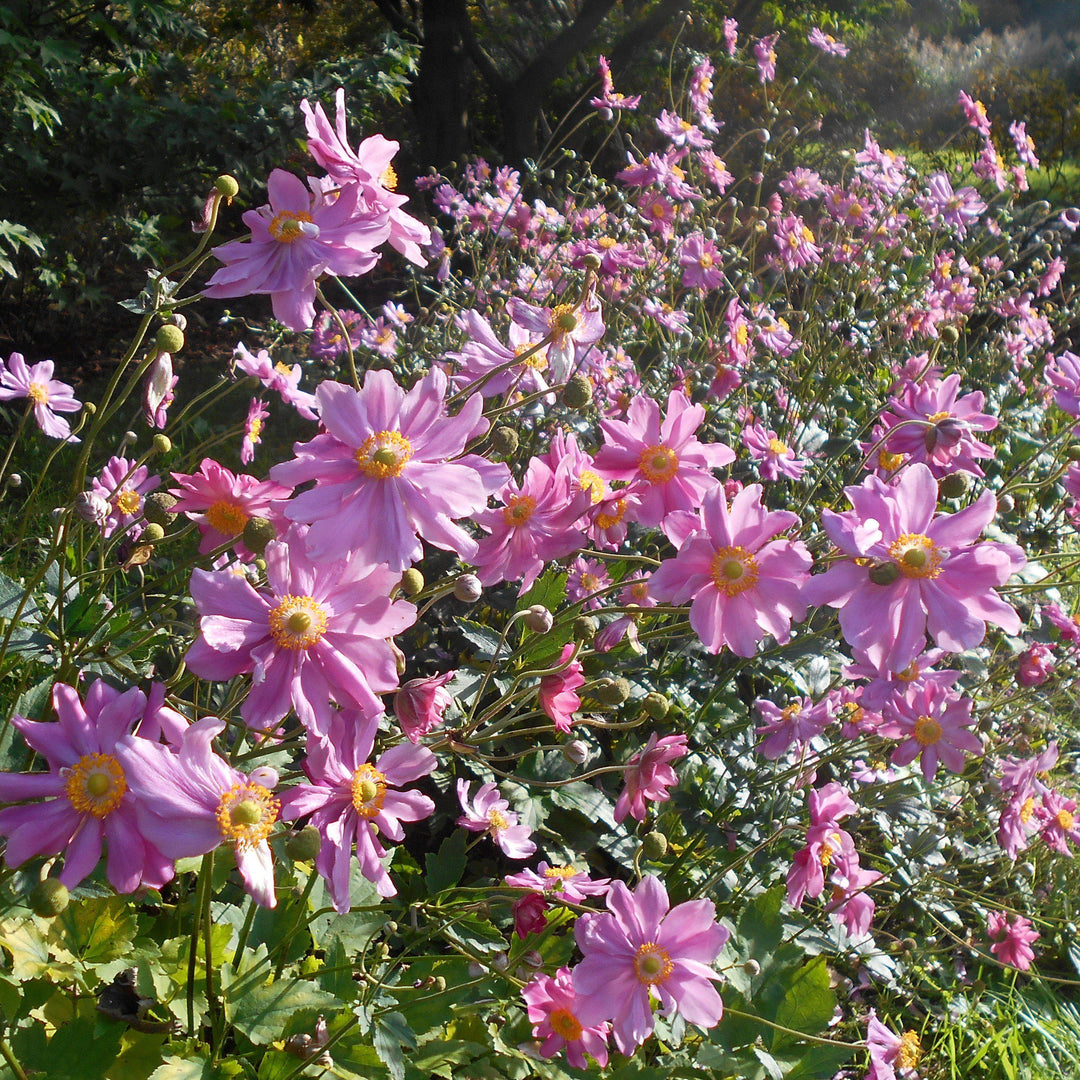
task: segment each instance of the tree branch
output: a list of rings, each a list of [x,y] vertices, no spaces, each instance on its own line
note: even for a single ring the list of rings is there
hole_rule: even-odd
[[[400,3],[395,4],[390,0],[373,0],[375,5],[394,31],[403,36],[408,37],[416,41],[422,40],[422,36],[417,25],[403,14]]]

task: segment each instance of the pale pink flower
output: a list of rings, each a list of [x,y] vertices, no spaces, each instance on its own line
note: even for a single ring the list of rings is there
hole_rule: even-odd
[[[906,1031],[899,1037],[877,1020],[875,1013],[872,1009],[869,1015],[867,1029],[867,1042],[870,1058],[870,1068],[865,1080],[895,1080],[900,1077],[904,1080],[916,1080],[915,1068],[921,1052],[918,1035],[913,1031]]]
[[[109,510],[102,524],[103,536],[108,537],[117,532],[125,532],[133,539],[138,537],[146,526],[143,517],[144,497],[160,485],[160,478],[150,474],[146,466],[136,464],[121,456],[112,456],[98,476],[91,481],[91,491],[107,502]]]
[[[628,814],[638,821],[644,821],[647,809],[646,802],[663,802],[671,798],[669,789],[677,785],[678,779],[670,763],[688,754],[687,735],[673,735],[660,738],[653,732],[643,748],[635,753],[626,764],[624,776],[625,786],[616,803],[613,817],[617,822],[625,819]]]
[[[531,831],[528,826],[518,823],[518,815],[509,808],[509,802],[500,796],[496,783],[486,783],[479,787],[474,797],[470,796],[471,782],[460,778],[457,782],[457,795],[464,813],[457,820],[457,824],[471,832],[487,832],[499,848],[510,858],[519,860],[528,858],[536,852],[536,844],[530,839]]]
[[[599,300],[591,294],[580,303],[562,303],[550,308],[531,304],[518,297],[511,298],[506,305],[511,320],[536,339],[550,338],[545,356],[554,382],[565,382],[590,349],[603,335],[605,329]]]
[[[824,54],[842,57],[847,56],[850,50],[846,45],[838,41],[831,35],[825,34],[819,27],[813,27],[808,35],[808,43],[821,50]]]
[[[295,364],[291,367],[281,362],[275,363],[267,350],[262,348],[257,354],[251,353],[243,343],[238,343],[233,353],[235,366],[244,373],[258,379],[264,387],[279,394],[282,401],[294,407],[301,416],[310,420],[317,420],[315,396],[298,389],[302,375],[301,365]]]
[[[15,352],[10,355],[6,366],[0,360],[0,401],[9,401],[25,397],[31,401],[35,420],[41,430],[48,436],[76,443],[81,440],[72,435],[69,422],[55,414],[77,412],[82,404],[75,398],[72,386],[52,378],[55,364],[50,359],[28,366],[22,354]]]
[[[797,480],[803,475],[808,463],[806,459],[799,456],[793,448],[781,440],[774,430],[765,428],[761,422],[756,420],[742,429],[741,440],[758,464],[758,470],[762,479],[768,481],[773,481],[782,476]]]
[[[628,96],[614,91],[609,61],[601,54],[598,61],[598,68],[601,86],[601,92],[599,96],[590,99],[590,105],[599,111],[607,119],[611,119],[613,111],[623,109],[634,110],[638,108],[641,100],[640,95]]]
[[[541,677],[538,693],[538,699],[542,710],[554,723],[557,730],[565,733],[571,729],[574,712],[580,708],[581,700],[576,691],[586,682],[581,663],[574,658],[577,647],[572,642],[564,646],[556,665],[559,670]]]
[[[251,398],[245,422],[245,427],[240,456],[242,463],[246,465],[252,463],[254,456],[255,446],[261,442],[264,422],[269,416],[269,412],[265,407],[264,402],[257,398]]]

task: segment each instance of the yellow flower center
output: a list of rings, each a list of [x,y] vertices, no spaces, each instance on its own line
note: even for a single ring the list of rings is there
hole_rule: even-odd
[[[279,361],[274,364],[274,370],[287,377],[292,377],[292,369],[282,361]]]
[[[834,832],[826,837],[822,843],[819,858],[820,863],[823,868],[827,868],[832,864],[835,854],[842,849],[842,838],[838,832]]]
[[[547,366],[546,351],[542,349],[524,357],[521,362],[524,366],[536,370],[541,371],[546,370]],[[522,343],[515,347],[515,356],[520,357],[534,347],[532,344]]]
[[[131,490],[126,490],[119,493],[115,499],[115,506],[122,514],[129,515],[133,515],[139,512],[142,502],[141,497],[138,492]]]
[[[601,583],[600,578],[595,574],[588,572],[582,573],[581,582],[582,588],[588,592],[594,592],[600,587]]]
[[[749,331],[747,325],[740,323],[736,328],[734,336],[736,344],[741,348],[745,348],[749,340]]]
[[[66,772],[65,791],[72,805],[77,812],[103,818],[116,809],[127,790],[124,772],[118,760],[110,754],[94,753],[82,757]]]
[[[801,712],[802,706],[800,702],[794,702],[781,710],[781,718],[784,722],[789,723]]]
[[[555,307],[549,314],[549,322],[555,342],[559,342],[577,327],[579,320],[575,312],[574,305],[564,304]]]
[[[549,1014],[548,1021],[553,1031],[568,1042],[577,1041],[583,1033],[583,1027],[577,1019],[567,1008],[556,1008]]]
[[[597,513],[595,521],[598,528],[602,530],[606,530],[611,528],[620,523],[625,515],[627,504],[625,499],[618,499],[614,506],[609,512],[601,512]]]
[[[923,747],[935,744],[941,738],[943,731],[942,727],[937,720],[927,715],[922,715],[917,719],[914,729],[914,736],[917,742]]]
[[[248,424],[247,436],[252,443],[257,443],[261,441],[261,433],[263,422],[262,418],[254,417]]]
[[[527,495],[511,495],[502,512],[504,522],[513,527],[520,526],[529,520],[536,508],[536,499]]]
[[[396,431],[385,430],[367,437],[359,449],[355,450],[353,456],[360,470],[367,475],[377,479],[383,479],[399,476],[412,456],[411,444],[408,439]]]
[[[641,452],[638,463],[640,472],[652,483],[666,483],[674,477],[678,469],[678,457],[674,450],[667,446],[660,444],[647,447]]]
[[[936,578],[941,572],[942,553],[925,534],[908,533],[901,536],[890,545],[888,550],[903,575],[910,578]]]
[[[242,533],[250,516],[237,504],[228,500],[217,500],[206,512],[205,517],[208,524],[214,529],[226,535],[232,536]]]
[[[289,649],[307,649],[319,642],[325,632],[327,623],[326,609],[310,596],[286,595],[269,613],[268,619],[271,634],[278,646]]]
[[[312,216],[305,212],[279,211],[272,220],[268,227],[269,234],[276,240],[282,243],[291,244],[303,235],[302,223],[312,223]]]
[[[492,834],[509,828],[509,821],[499,810],[493,809],[488,813],[489,828]]]
[[[606,486],[604,480],[593,470],[585,469],[578,475],[578,481],[582,490],[589,492],[591,504],[595,505],[603,499],[606,492]]]
[[[936,423],[949,418],[951,414],[947,411],[938,411],[928,416],[928,421],[932,423]]]
[[[630,585],[630,594],[635,601],[639,602],[643,602],[648,599],[648,582],[639,580]]]
[[[903,455],[898,453],[893,453],[881,450],[878,454],[878,461],[880,468],[887,472],[892,472],[899,468],[903,461]]]
[[[903,1033],[897,1053],[896,1064],[902,1069],[913,1069],[917,1066],[921,1053],[920,1041],[918,1035],[912,1029]]]
[[[674,964],[665,948],[649,941],[638,948],[633,962],[635,975],[638,981],[643,985],[652,986],[667,980],[673,972]]]
[[[758,563],[754,556],[740,546],[719,548],[712,559],[711,572],[712,579],[718,590],[728,597],[739,595],[757,582],[759,575]]]
[[[896,678],[902,682],[909,683],[913,681],[919,676],[920,672],[919,666],[917,661],[913,660],[904,670],[896,674]]]
[[[666,215],[666,208],[665,204],[659,201],[655,201],[650,208],[650,212],[655,219],[660,220],[664,219]]]
[[[603,236],[597,239],[597,246],[603,250],[608,250],[616,246],[618,242],[615,238],[608,236]]]
[[[388,164],[380,178],[380,184],[386,189],[391,191],[395,190],[398,182],[398,177],[393,166]]]
[[[234,842],[239,851],[257,846],[265,841],[272,829],[280,808],[280,801],[266,788],[259,784],[249,781],[235,784],[230,790],[222,794],[216,813],[219,829],[224,840]]]
[[[1056,815],[1056,820],[1059,825],[1064,831],[1068,831],[1072,829],[1074,825],[1074,815],[1069,811],[1065,809],[1060,809]]]
[[[714,261],[712,255],[708,253],[703,253],[699,259],[699,264],[702,269],[709,269],[714,265]]]
[[[550,866],[543,871],[543,876],[560,882],[576,875],[577,871],[573,867],[567,866]]]
[[[1034,814],[1035,804],[1034,798],[1029,796],[1022,805],[1019,814],[1020,823],[1027,824],[1031,820]]]
[[[382,809],[386,791],[386,777],[368,763],[359,767],[354,774],[351,784],[353,806],[361,817],[368,819],[376,817]]]
[[[49,397],[48,390],[46,384],[36,381],[32,381],[29,386],[27,392],[30,399],[36,404],[47,404]]]
[[[768,448],[771,453],[778,456],[789,454],[789,447],[783,442],[775,437],[768,440]]]

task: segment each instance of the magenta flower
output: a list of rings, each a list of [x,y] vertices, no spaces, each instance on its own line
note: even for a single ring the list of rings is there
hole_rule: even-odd
[[[696,511],[706,494],[720,485],[710,470],[732,463],[735,453],[724,443],[703,444],[696,439],[695,433],[705,419],[705,409],[692,403],[682,391],[672,390],[668,398],[666,418],[661,422],[659,404],[646,395],[635,397],[628,406],[626,422],[607,418],[599,423],[606,439],[595,459],[595,471],[606,479],[632,481],[627,493],[639,495],[638,521],[645,526],[656,526],[670,513],[676,510]]]
[[[426,678],[410,680],[403,684],[393,698],[393,710],[406,736],[413,744],[417,744],[420,738],[442,724],[445,710],[453,703],[453,696],[445,687],[457,674],[457,670],[451,670],[439,675]]]
[[[551,866],[545,861],[540,861],[536,870],[527,869],[505,877],[505,883],[513,887],[530,889],[543,895],[573,903],[582,903],[587,897],[605,894],[610,886],[608,878],[593,880],[585,873],[577,870],[571,866]]]
[[[777,760],[793,746],[801,749],[815,737],[823,733],[830,719],[826,700],[815,705],[809,697],[794,701],[782,708],[767,699],[757,699],[754,703],[764,723],[755,729],[756,734],[764,736],[757,748],[766,759]]]
[[[351,553],[352,559],[370,564],[385,564],[398,573],[423,557],[422,540],[471,560],[478,548],[475,540],[451,519],[471,516],[486,505],[488,495],[506,480],[509,468],[463,452],[467,442],[488,429],[481,415],[484,400],[478,395],[471,396],[457,415],[448,416],[444,403],[448,377],[434,368],[406,393],[387,370],[368,370],[361,392],[336,382],[323,382],[316,393],[324,433],[294,447],[295,459],[271,468],[272,479],[295,486],[314,479],[318,485],[293,499],[284,512],[293,521],[312,524],[306,542],[312,559],[339,559]]]
[[[128,735],[117,744],[118,757],[136,799],[140,831],[170,860],[205,854],[225,843],[233,843],[238,867],[248,892],[259,905],[273,908],[276,904],[271,853],[267,840],[278,817],[279,803],[269,789],[277,783],[274,770],[263,770],[260,779],[270,779],[269,787],[234,769],[212,750],[211,741],[226,728],[224,722],[208,716],[187,727],[178,751]]]
[[[653,732],[644,747],[632,756],[626,765],[624,774],[625,786],[616,803],[613,816],[616,822],[622,821],[628,814],[638,821],[645,821],[646,801],[659,802],[670,800],[669,789],[677,785],[679,779],[669,763],[688,754],[687,735],[667,736],[660,738]]]
[[[1068,857],[1072,856],[1068,841],[1080,845],[1080,830],[1076,823],[1077,802],[1052,790],[1044,790],[1041,795],[1041,804],[1033,810],[1039,825],[1040,838],[1053,850]]]
[[[225,265],[217,270],[203,290],[204,296],[227,298],[256,294],[270,294],[275,318],[293,330],[302,332],[311,326],[315,317],[316,280],[325,272],[346,277],[363,275],[375,265],[379,256],[373,251],[389,237],[390,224],[388,212],[364,213],[359,206],[360,188],[355,185],[342,189],[333,200],[314,194],[300,179],[282,169],[274,169],[267,181],[269,204],[243,213],[243,222],[251,231],[251,237],[217,246],[212,252]]]
[[[798,456],[795,450],[780,439],[774,430],[765,428],[759,421],[754,421],[743,428],[741,439],[744,445],[758,464],[758,470],[762,480],[773,481],[782,476],[797,480],[802,476],[808,464],[806,459]]]
[[[872,1009],[869,1015],[867,1029],[867,1042],[870,1058],[870,1067],[865,1080],[895,1080],[898,1076],[906,1080],[916,1080],[915,1068],[921,1053],[919,1037],[916,1032],[909,1030],[899,1037],[877,1020],[875,1013]]]
[[[1054,399],[1056,406],[1075,418],[1080,418],[1080,357],[1065,349],[1060,355],[1051,357],[1044,370],[1044,376],[1047,382],[1054,386]]]
[[[258,729],[274,729],[292,708],[309,731],[324,731],[331,715],[329,700],[364,711],[382,712],[382,703],[376,695],[394,690],[399,685],[394,651],[387,640],[411,626],[417,609],[407,602],[388,599],[400,575],[357,558],[315,563],[304,552],[304,530],[293,530],[264,549],[268,590],[256,591],[245,578],[228,571],[192,571],[191,591],[200,615],[200,633],[185,657],[189,669],[203,679],[226,680],[242,674],[252,674],[252,687],[240,711],[245,722]]]
[[[719,1023],[723,1013],[723,1002],[712,984],[721,978],[710,966],[730,935],[716,921],[714,903],[703,898],[671,907],[664,884],[654,875],[645,875],[632,893],[620,880],[612,883],[606,899],[609,912],[582,915],[575,925],[575,938],[584,958],[573,972],[577,1019],[585,1027],[610,1019],[617,1048],[629,1057],[655,1027],[650,998],[658,997],[668,1017],[676,1011],[687,1021],[708,1029]]]
[[[175,398],[175,390],[180,378],[174,374],[171,354],[164,352],[159,352],[152,362],[145,378],[143,389],[143,410],[144,418],[149,426],[162,430],[167,426],[168,411]]]
[[[422,793],[396,790],[434,771],[438,764],[434,754],[426,748],[406,744],[394,746],[370,764],[379,715],[343,712],[332,715],[325,738],[309,736],[303,768],[311,783],[302,783],[282,794],[282,820],[291,821],[310,814],[323,839],[315,867],[327,883],[335,910],[344,915],[350,908],[349,883],[353,846],[364,877],[376,884],[379,896],[393,896],[397,891],[381,860],[387,855],[379,839],[380,834],[398,842],[405,838],[401,823],[421,821],[434,811],[434,802]]]
[[[758,40],[753,47],[755,57],[759,75],[759,80],[763,83],[772,82],[776,76],[776,58],[775,45],[780,34],[776,32]]]
[[[813,27],[809,33],[807,39],[809,44],[821,50],[824,54],[844,57],[848,55],[850,48],[830,35],[824,33],[819,27]]]
[[[613,111],[622,109],[633,110],[637,109],[641,100],[640,95],[628,96],[614,91],[613,82],[609,64],[606,58],[602,54],[598,61],[598,67],[601,86],[600,96],[591,98],[590,105],[601,112],[607,119],[611,119]]]
[[[278,393],[282,401],[294,407],[301,416],[310,420],[317,420],[315,395],[299,390],[299,382],[302,376],[302,366],[296,363],[291,367],[281,362],[275,364],[267,349],[262,349],[256,354],[251,353],[242,343],[238,343],[233,354],[235,366],[243,373],[258,379],[264,387]]]
[[[787,877],[787,902],[796,909],[800,908],[806,895],[814,898],[820,896],[824,888],[826,870],[838,858],[857,861],[853,838],[837,824],[858,809],[842,786],[835,781],[809,793],[808,800],[811,825],[807,832],[806,844],[795,856]]]
[[[35,420],[42,431],[50,437],[75,442],[81,441],[72,435],[69,422],[55,414],[77,412],[82,404],[75,398],[72,386],[52,378],[55,364],[50,359],[28,367],[22,354],[15,352],[10,355],[6,368],[0,360],[0,401],[28,398],[32,403]]]
[[[603,335],[605,329],[599,301],[591,294],[583,302],[558,304],[550,308],[534,305],[516,297],[507,301],[507,311],[512,321],[535,339],[550,338],[546,353],[546,360],[554,382],[565,382],[590,349]]]
[[[587,1068],[586,1053],[590,1054],[602,1068],[608,1064],[607,1040],[610,1028],[606,1021],[586,1028],[575,1015],[576,994],[570,969],[561,966],[554,977],[538,974],[521,991],[527,1006],[529,1020],[533,1025],[533,1036],[541,1040],[540,1053],[544,1059],[553,1057],[565,1048],[567,1061],[572,1067],[583,1069]]]
[[[103,843],[108,842],[106,877],[117,891],[128,893],[140,887],[159,888],[173,876],[172,862],[143,833],[136,818],[136,797],[116,750],[118,741],[137,729],[140,742],[150,745],[164,727],[173,735],[187,723],[173,710],[162,708],[163,688],[156,686],[153,701],[135,687],[121,693],[99,679],[87,688],[84,704],[74,687],[57,682],[51,692],[58,723],[34,722],[16,714],[11,721],[31,749],[48,763],[49,772],[0,773],[0,802],[8,803],[41,800],[0,810],[0,835],[7,837],[4,858],[7,865],[14,868],[37,856],[63,856],[63,867],[55,877],[71,890],[92,872],[102,857]]]
[[[585,684],[582,664],[574,658],[576,647],[572,642],[563,648],[556,666],[560,669],[551,674],[542,676],[538,692],[539,703],[543,711],[554,723],[557,730],[564,733],[570,731],[573,721],[573,714],[581,705],[581,699],[575,691]]]
[[[887,707],[885,724],[879,729],[883,736],[903,739],[890,757],[893,765],[907,765],[919,756],[923,775],[929,783],[936,774],[940,762],[953,773],[962,773],[965,762],[964,752],[981,754],[983,747],[977,736],[970,730],[972,701],[937,683],[929,682],[906,697],[894,700]]]
[[[452,381],[455,388],[462,389],[478,382],[477,392],[485,397],[502,395],[514,390],[527,395],[546,391],[549,385],[543,373],[547,370],[546,347],[534,352],[519,363],[514,363],[543,339],[524,329],[515,322],[510,322],[508,330],[508,346],[502,343],[488,322],[473,308],[459,314],[455,321],[468,337],[459,350],[445,353],[443,359],[454,362]],[[493,374],[499,368],[506,369]]]
[[[173,478],[180,487],[170,492],[179,499],[172,509],[196,522],[202,535],[199,550],[203,555],[230,541],[235,541],[234,548],[241,560],[250,561],[255,558],[240,538],[248,521],[254,516],[269,519],[283,533],[285,524],[275,504],[289,497],[291,489],[270,481],[260,481],[246,474],[235,474],[210,458],[203,458],[196,474],[172,473]]]
[[[832,891],[825,910],[852,936],[860,936],[868,933],[876,907],[875,903],[865,889],[882,879],[883,875],[876,871],[866,871],[859,866],[857,858],[845,858],[841,856],[836,859],[835,870],[830,879]]]
[[[994,911],[987,915],[987,933],[992,940],[991,951],[1002,963],[1023,971],[1029,970],[1035,954],[1030,945],[1041,937],[1029,920],[1021,916],[1016,916],[1010,923],[1006,912]]]
[[[688,288],[698,288],[704,290],[719,288],[724,283],[723,260],[714,243],[698,232],[687,237],[683,242],[679,251],[679,264],[682,268],[682,285]]]
[[[159,477],[150,475],[146,466],[138,465],[121,456],[112,456],[98,476],[92,480],[90,490],[105,500],[109,508],[102,524],[103,535],[108,538],[115,532],[127,532],[132,539],[139,536],[146,524],[142,521],[144,496],[158,487],[161,482]]]
[[[509,802],[500,796],[496,783],[486,783],[479,787],[474,798],[470,796],[471,782],[460,778],[457,782],[457,795],[464,813],[457,820],[458,825],[471,832],[487,832],[504,854],[513,859],[527,859],[536,852],[536,844],[529,839],[531,832],[528,826],[518,824],[518,815],[509,809]]]
[[[253,461],[256,444],[260,444],[264,421],[269,417],[269,413],[262,401],[257,398],[252,398],[249,405],[249,409],[245,421],[245,429],[242,441],[240,457],[243,464],[249,464]]]
[[[802,619],[807,608],[799,593],[809,577],[812,559],[803,542],[771,539],[799,522],[795,513],[767,511],[761,503],[761,485],[751,485],[738,492],[729,507],[723,489],[719,484],[705,496],[701,507],[702,529],[690,534],[674,559],[665,560],[649,580],[649,593],[655,599],[680,604],[692,599],[689,622],[708,650],[717,654],[725,645],[738,655],[752,657],[764,635],[772,634],[780,644],[789,640],[791,621]]]
[[[1016,545],[977,540],[996,512],[996,499],[989,491],[957,514],[936,514],[938,487],[928,466],[916,463],[904,469],[896,483],[887,485],[872,475],[861,484],[843,489],[855,509],[842,513],[822,510],[822,522],[828,535],[847,557],[807,583],[803,595],[807,603],[837,606],[844,638],[874,666],[901,672],[923,651],[927,632],[939,647],[958,653],[982,642],[988,621],[1015,635],[1021,626],[1017,612],[993,591],[1025,565],[1026,558]]]
[[[987,208],[986,203],[982,201],[973,187],[967,186],[955,191],[947,175],[943,171],[932,175],[928,181],[927,193],[916,200],[920,207],[931,221],[939,221],[954,226],[959,235],[963,236],[968,225],[974,223]]]

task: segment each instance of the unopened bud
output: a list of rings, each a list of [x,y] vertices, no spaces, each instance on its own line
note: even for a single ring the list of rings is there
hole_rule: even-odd
[[[1072,444],[1066,449],[1065,456],[1069,461],[1076,461],[1080,460],[1080,444]]]
[[[278,771],[270,766],[261,766],[252,770],[249,775],[249,780],[269,790],[276,788],[280,779]]]
[[[85,401],[82,406],[83,410],[87,415],[92,416],[96,414],[97,410],[96,403],[89,401]]]
[[[485,972],[485,968],[481,964],[476,961],[469,961],[467,968],[467,974],[472,979],[477,979],[483,976]]]
[[[658,692],[651,692],[645,696],[642,702],[643,707],[646,713],[654,720],[661,720],[665,718],[670,710],[670,701],[666,696]]]
[[[31,891],[28,898],[28,903],[32,911],[41,918],[52,918],[62,913],[68,906],[70,899],[69,891],[65,885],[56,878],[48,878],[37,883]]]
[[[879,563],[871,567],[869,573],[870,581],[877,585],[886,586],[890,585],[896,581],[900,575],[900,570],[895,562]]]
[[[143,512],[146,519],[150,522],[165,527],[170,526],[177,515],[173,509],[178,500],[166,491],[154,491],[145,497],[143,505]]]
[[[506,952],[500,952],[493,957],[492,962],[492,967],[499,972],[505,972],[509,966],[509,960]]]
[[[642,849],[643,856],[650,860],[658,860],[666,854],[668,849],[668,839],[661,831],[652,830],[643,838]]]
[[[939,482],[939,491],[942,498],[954,499],[959,498],[967,491],[969,484],[968,473],[956,472],[943,477]]]
[[[568,408],[579,410],[586,408],[593,402],[593,387],[589,378],[581,372],[576,372],[568,381],[563,391],[563,401]]]
[[[745,973],[753,977],[760,974],[761,969],[760,965],[756,960],[750,959],[745,962],[742,966]]]
[[[537,604],[530,607],[524,616],[523,621],[528,628],[538,634],[545,634],[553,628],[553,615],[545,606]]]
[[[75,510],[79,517],[90,523],[100,525],[106,520],[110,511],[109,502],[102,496],[92,491],[82,491],[75,497]]]
[[[575,619],[574,626],[574,637],[578,640],[584,642],[591,642],[596,636],[598,629],[598,625],[597,621],[593,616],[587,615],[581,615]]]
[[[291,834],[286,841],[285,846],[286,853],[294,860],[310,863],[314,861],[321,849],[321,835],[315,825],[308,825],[303,828]]]
[[[959,330],[954,326],[948,325],[941,328],[939,332],[940,338],[944,344],[955,345],[959,340]]]
[[[275,527],[268,519],[258,516],[249,517],[242,530],[242,539],[246,548],[254,554],[261,555],[265,550],[267,544],[277,538],[277,533]]]
[[[496,453],[503,456],[513,455],[519,449],[520,441],[517,431],[505,425],[500,425],[492,430],[492,445]]]
[[[185,342],[185,335],[179,327],[171,324],[166,324],[159,327],[156,337],[157,351],[174,355],[183,349]]]
[[[239,191],[239,185],[237,180],[232,176],[228,174],[223,174],[218,176],[214,182],[214,186],[218,193],[225,197],[230,199],[236,196]]]
[[[484,589],[476,575],[467,573],[458,577],[454,583],[453,594],[456,599],[464,603],[472,604],[479,600]]]
[[[574,740],[563,745],[561,751],[565,759],[572,764],[577,765],[583,765],[588,758],[589,752],[587,744],[581,740]]]
[[[595,272],[600,271],[602,263],[600,257],[594,253],[589,253],[584,256],[583,263],[586,268]]]
[[[21,488],[23,481],[21,474],[13,471],[6,479],[5,486],[13,489],[17,489]]]
[[[998,511],[1002,513],[1010,513],[1015,507],[1015,500],[1010,494],[1006,493],[998,497]]]
[[[160,524],[154,523],[149,523],[146,526],[140,538],[144,543],[155,543],[163,539],[165,535],[165,530]]]
[[[159,454],[163,455],[171,452],[173,444],[169,437],[161,433],[156,433],[153,437],[152,444],[154,451]]]
[[[402,575],[400,586],[402,593],[407,597],[412,597],[417,595],[423,591],[425,584],[425,580],[423,574],[415,568],[409,568]]]
[[[613,679],[602,679],[594,687],[592,692],[594,697],[601,702],[608,705],[620,705],[630,696],[631,688],[629,681],[622,677]]]
[[[536,950],[529,950],[521,956],[523,963],[529,967],[534,969],[538,969],[544,965],[544,956]]]

